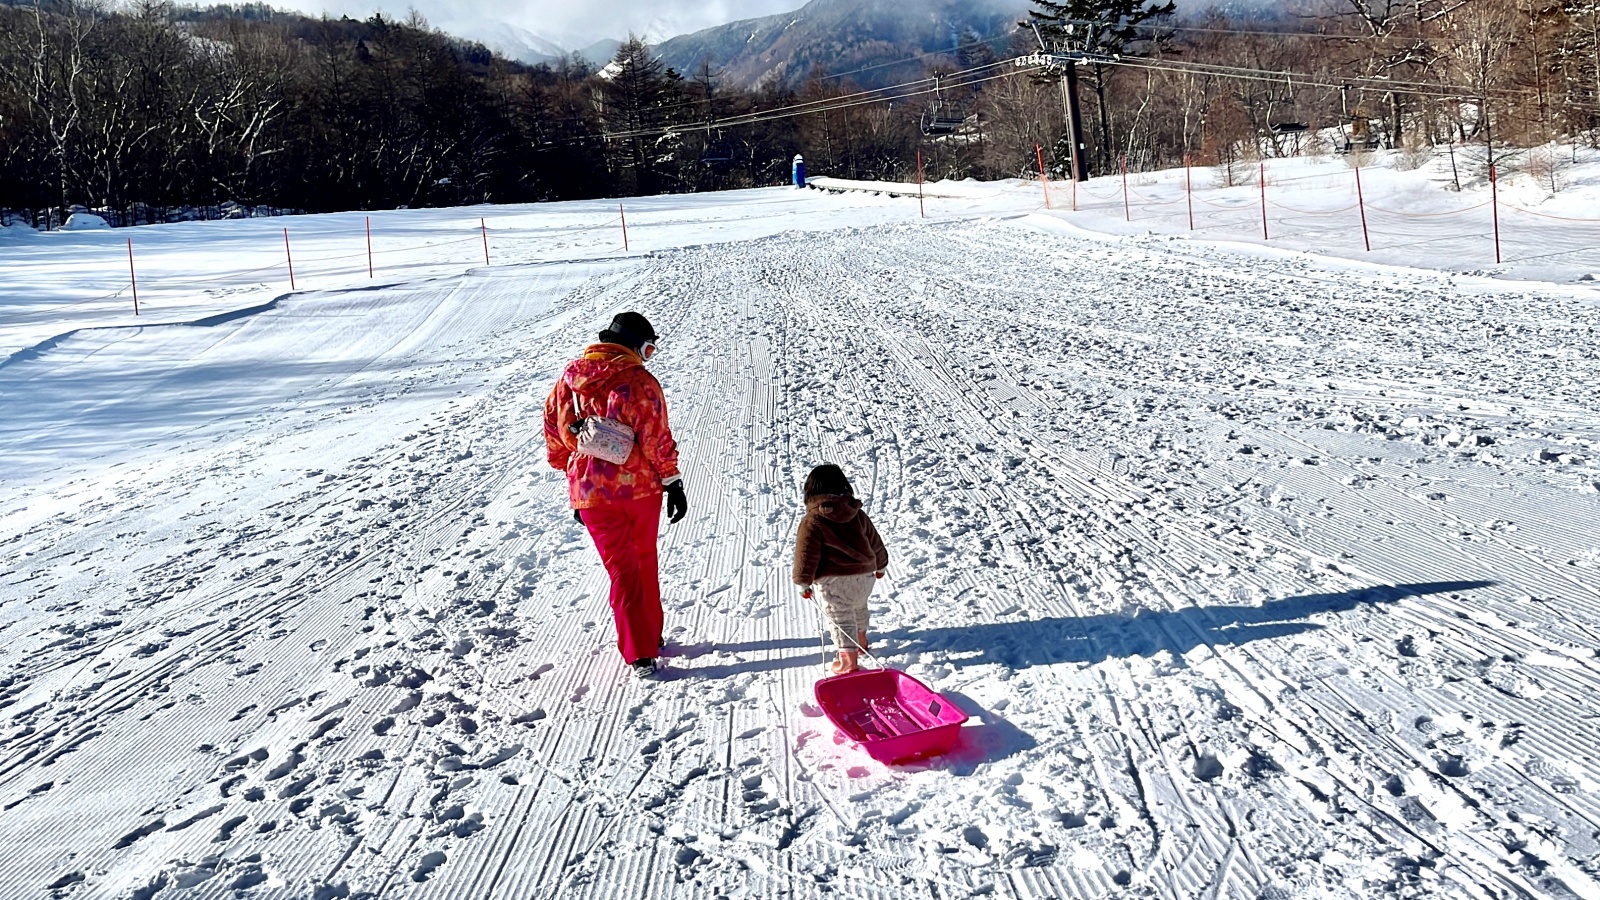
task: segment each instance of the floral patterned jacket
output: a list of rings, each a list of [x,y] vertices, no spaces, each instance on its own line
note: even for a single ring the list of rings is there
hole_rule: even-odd
[[[569,364],[546,398],[544,412],[544,428],[550,466],[567,473],[571,507],[582,509],[662,494],[663,484],[679,477],[677,448],[670,430],[664,396],[658,380],[643,366],[643,360],[631,349],[621,345],[602,343],[588,346],[580,357]],[[630,457],[620,465],[576,452],[576,437],[569,428],[578,419],[572,401],[576,392],[584,417],[598,415],[622,422],[635,430],[636,442]]]

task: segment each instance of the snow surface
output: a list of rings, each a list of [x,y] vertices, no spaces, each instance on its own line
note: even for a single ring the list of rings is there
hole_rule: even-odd
[[[1600,291],[1419,268],[1451,263],[1430,251],[1357,263],[1238,243],[1084,231],[1117,223],[1112,213],[1038,212],[1026,181],[941,198],[924,221],[906,198],[779,189],[628,200],[629,254],[609,203],[396,212],[372,216],[379,277],[367,277],[361,213],[31,236],[0,247],[0,827],[4,897],[181,898],[488,897],[1600,897],[1600,554],[1593,533],[1600,506]],[[615,651],[601,568],[544,458],[539,408],[559,368],[619,309],[644,310],[664,337],[652,366],[667,387],[692,509],[661,534],[669,644],[661,683],[629,681]],[[877,656],[927,682],[973,716],[952,756],[890,769],[837,739],[810,699],[820,669],[819,620],[787,581],[800,480],[824,459],[851,472],[894,556],[872,606]],[[130,234],[142,261],[139,319],[114,291]],[[295,242],[297,294],[273,254],[286,224]],[[488,220],[492,266],[482,265],[478,215]]]
[[[1501,254],[1495,262],[1495,199],[1485,164],[1460,149],[1454,157],[1442,149],[1413,169],[1403,169],[1402,154],[1385,152],[1352,157],[1330,155],[1268,160],[1265,164],[1267,240],[1262,237],[1262,191],[1256,162],[1235,165],[1230,188],[1226,171],[1212,166],[1128,174],[1125,198],[1121,174],[1112,173],[1076,187],[1067,182],[934,182],[924,185],[925,196],[988,200],[1029,190],[1040,203],[1048,190],[1052,210],[1073,212],[1064,219],[1097,231],[1118,235],[1171,234],[1229,243],[1261,244],[1401,266],[1421,266],[1508,279],[1576,282],[1600,268],[1600,151],[1547,147],[1505,155],[1499,165],[1498,205]],[[914,196],[917,186],[814,177],[807,180],[818,188]],[[1551,192],[1549,179],[1526,174],[1532,159],[1555,169],[1557,191]],[[1362,186],[1358,196],[1355,168],[1360,163]],[[1367,234],[1361,230],[1364,204]]]

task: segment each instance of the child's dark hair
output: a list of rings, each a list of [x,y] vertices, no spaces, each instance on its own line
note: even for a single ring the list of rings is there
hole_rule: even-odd
[[[827,495],[853,495],[853,490],[848,479],[840,467],[834,464],[823,464],[815,467],[807,477],[804,487],[804,499],[808,500],[816,496]]]

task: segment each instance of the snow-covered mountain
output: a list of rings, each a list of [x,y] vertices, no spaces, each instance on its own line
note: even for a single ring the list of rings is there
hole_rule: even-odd
[[[663,41],[656,49],[667,63],[682,72],[693,71],[706,61],[730,82],[749,86],[764,82],[797,83],[817,65],[831,72],[869,68],[860,78],[863,82],[904,77],[906,70],[882,65],[925,54],[952,50],[963,33],[971,32],[986,40],[1003,41],[1030,7],[1026,0],[813,0],[794,12],[740,21]]]
[[[491,21],[480,19],[463,19],[438,23],[439,29],[465,39],[479,42],[507,58],[530,64],[536,64],[553,60],[569,52],[563,45],[526,29],[503,21]]]
[[[663,60],[681,72],[693,71],[705,60],[729,82],[749,86],[766,81],[797,82],[817,64],[832,72],[858,68],[870,69],[857,80],[898,79],[907,71],[884,65],[924,54],[949,51],[966,31],[999,45],[1033,5],[1027,0],[811,0],[793,11],[737,21],[658,40],[654,31],[646,31]],[[573,53],[600,68],[610,61],[621,41],[615,37],[589,42],[575,35],[543,35],[509,22],[478,19],[455,19],[438,24],[444,31],[479,42],[509,58],[533,65]],[[1236,17],[1274,16],[1278,11],[1270,0],[1179,0],[1180,15],[1212,8]]]
[[[577,55],[587,60],[598,67],[603,67],[613,58],[617,50],[621,45],[621,41],[614,39],[603,39],[576,50]]]
[[[667,63],[682,72],[690,72],[706,60],[731,83],[752,85],[765,81],[797,81],[816,64],[835,70],[879,65],[926,53],[950,50],[964,32],[971,31],[985,38],[1002,39],[1030,7],[1026,0],[813,0],[792,12],[739,21],[661,40],[654,47]],[[511,59],[534,65],[572,52],[599,67],[610,61],[621,41],[609,38],[582,45],[578,39],[541,35],[505,21],[456,19],[437,23],[443,31],[481,43]],[[890,67],[881,73],[890,79],[905,73]]]

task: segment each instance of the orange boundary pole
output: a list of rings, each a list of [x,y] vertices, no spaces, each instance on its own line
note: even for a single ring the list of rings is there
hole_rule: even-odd
[[[1123,196],[1125,211],[1125,221],[1131,221],[1131,209],[1129,205],[1129,194],[1127,180],[1127,159],[1125,154],[1121,158],[1121,165]]]
[[[286,226],[283,230],[289,274],[291,281],[291,290],[296,290],[294,272],[292,264],[292,253],[290,249],[289,234]]]
[[[1366,251],[1371,252],[1370,237],[1364,203],[1364,195],[1362,187],[1359,164],[1355,168],[1355,176],[1363,235]]]
[[[482,233],[486,266],[490,265],[489,249],[487,239],[486,225],[484,219],[480,216],[480,228]]]
[[[1042,146],[1036,143],[1036,153],[1039,169],[1039,176],[1044,195],[1045,207],[1047,210],[1051,208],[1044,163],[1042,155]]]
[[[619,201],[619,214],[621,221],[622,232],[624,240],[624,251],[628,252],[629,248],[629,244],[624,206]]]
[[[1258,161],[1259,171],[1258,179],[1260,183],[1261,199],[1261,205],[1263,221],[1263,236],[1264,240],[1269,240],[1268,227],[1266,193],[1266,181],[1264,167],[1264,160]]]
[[[1189,230],[1194,230],[1193,202],[1192,191],[1192,178],[1191,157],[1186,152],[1185,157],[1186,181],[1186,195],[1188,207]]]
[[[370,220],[370,216],[367,216],[365,225],[366,235],[366,244],[369,267],[369,278],[374,277],[373,257],[371,241]]]
[[[1492,194],[1492,212],[1494,227],[1494,236],[1496,263],[1502,263],[1498,214],[1498,202],[1497,169],[1496,165],[1490,165],[1489,172]]]
[[[917,176],[919,207],[919,211],[922,218],[926,218],[923,193],[923,183],[924,179],[922,154],[920,149],[917,150]]]
[[[131,238],[130,236],[127,241],[130,275],[130,283],[132,287],[132,291],[135,317],[139,316],[139,303],[137,293],[137,287]]]

